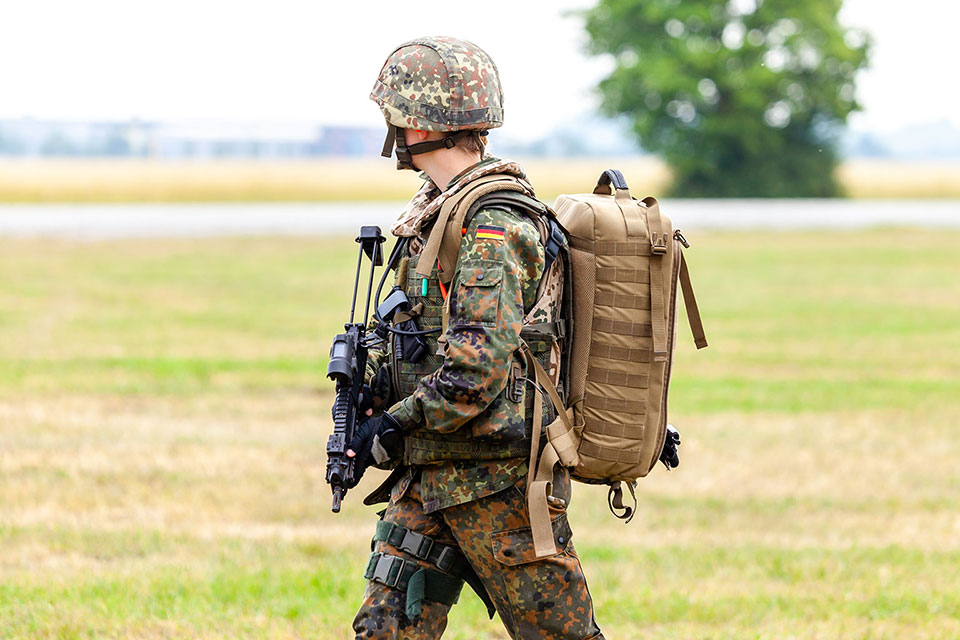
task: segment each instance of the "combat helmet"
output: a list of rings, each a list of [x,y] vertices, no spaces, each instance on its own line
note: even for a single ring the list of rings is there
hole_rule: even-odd
[[[369,96],[378,104],[385,117],[388,130],[381,155],[390,157],[396,144],[397,169],[414,169],[411,156],[443,148],[452,148],[461,139],[470,135],[485,136],[488,130],[503,124],[503,97],[497,68],[488,54],[472,42],[441,36],[413,40],[398,46],[387,59]],[[449,132],[444,138],[407,146],[402,129]]]

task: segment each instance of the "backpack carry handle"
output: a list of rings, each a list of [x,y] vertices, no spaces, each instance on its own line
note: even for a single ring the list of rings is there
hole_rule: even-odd
[[[597,185],[593,191],[594,194],[611,195],[614,189],[617,191],[624,191],[629,196],[628,186],[622,173],[616,169],[608,169],[602,173],[598,180]]]

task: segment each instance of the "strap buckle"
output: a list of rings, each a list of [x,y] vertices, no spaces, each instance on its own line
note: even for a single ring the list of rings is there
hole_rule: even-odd
[[[450,573],[453,567],[457,557],[457,551],[451,547],[445,545],[434,564],[440,569],[445,572]]]
[[[667,253],[667,247],[666,238],[664,234],[656,232],[651,232],[651,252],[655,255],[663,255]]]
[[[524,391],[525,379],[523,375],[521,367],[518,363],[514,362],[511,367],[505,391],[507,399],[516,404],[522,402],[524,397]]]
[[[406,552],[421,560],[427,558],[434,544],[434,540],[432,538],[408,529],[405,532],[403,539],[397,547]]]
[[[381,553],[373,572],[369,579],[375,581],[379,582],[389,587],[396,587],[403,573],[403,566],[405,562],[402,558]],[[393,570],[396,565],[397,567],[396,571]]]
[[[548,222],[549,226],[549,237],[545,245],[545,263],[543,272],[544,276],[558,256],[562,247],[566,244],[566,239],[560,226],[555,220],[549,218]]]

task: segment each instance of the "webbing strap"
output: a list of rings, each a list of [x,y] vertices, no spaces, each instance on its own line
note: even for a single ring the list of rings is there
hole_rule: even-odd
[[[680,281],[688,320],[697,348],[701,349],[708,346],[699,310],[690,278],[688,268],[682,250],[680,250]]]
[[[456,270],[461,243],[463,239],[462,230],[468,223],[466,218],[471,209],[474,202],[484,195],[505,190],[523,191],[523,188],[514,176],[494,174],[485,178],[492,178],[488,180],[481,178],[464,188],[465,193],[455,204],[456,211],[451,220],[444,230],[442,240],[438,252],[438,260],[442,268],[438,276],[444,284],[450,284]]]
[[[594,301],[595,305],[635,309],[650,309],[650,299],[648,296],[604,291],[596,291]]]
[[[452,575],[421,567],[414,562],[387,553],[373,552],[370,557],[364,575],[366,579],[406,592],[405,614],[411,619],[418,617],[422,612],[422,599],[453,605],[458,601],[464,580]]]
[[[453,575],[466,581],[483,601],[492,620],[496,607],[478,576],[463,554],[453,547],[437,543],[434,539],[397,524],[381,520],[377,525],[373,540],[385,542],[435,566],[442,571]]]
[[[536,557],[555,555],[557,551],[553,538],[546,496],[551,490],[550,484],[537,480],[538,472],[537,463],[539,444],[542,428],[542,403],[535,397],[533,411],[532,438],[528,463],[527,500],[528,512]],[[536,360],[525,344],[521,342],[521,346],[526,362],[528,377],[531,371],[535,371]]]
[[[567,416],[566,420],[558,416],[554,422],[547,426],[547,437],[548,441],[556,452],[561,464],[567,467],[576,467],[579,462],[579,456],[577,452],[579,441],[574,432],[565,426],[572,423],[573,408],[566,409]]]
[[[642,213],[636,200],[634,200],[627,189],[617,189],[614,198],[615,202],[621,210],[625,224],[627,237],[632,237],[643,236],[645,231]]]
[[[636,451],[631,451],[598,445],[585,440],[580,443],[579,451],[581,455],[604,461],[631,464],[639,464],[641,460],[641,453]]]
[[[591,382],[639,389],[648,389],[649,375],[641,374],[630,374],[599,367],[588,367],[587,380]]]
[[[560,459],[555,447],[548,441],[540,454],[539,465],[537,461],[539,445],[542,428],[542,402],[535,401],[530,455],[528,464],[527,502],[535,553],[537,557],[556,555],[557,550],[548,508],[547,497],[551,491],[553,468]],[[521,343],[521,349],[527,365],[527,375],[535,371],[536,389],[541,393],[546,390],[566,431],[573,433],[573,423],[547,373],[533,355],[525,343]]]
[[[419,258],[416,271],[417,275],[424,278],[429,277],[434,265],[439,257],[441,246],[451,215],[461,202],[470,194],[476,194],[478,188],[493,182],[500,182],[505,183],[495,188],[510,188],[505,185],[509,182],[517,182],[514,177],[501,174],[492,174],[475,179],[455,194],[446,199],[442,205]],[[456,225],[456,238],[456,246],[453,252],[454,259],[451,264],[445,266],[445,271],[440,273],[440,279],[448,283],[453,276],[460,240],[460,226]],[[465,215],[468,207],[463,207],[461,215]]]
[[[473,438],[463,441],[452,440],[448,438],[440,440],[431,438],[425,438],[412,435],[404,438],[404,446],[411,449],[411,452],[424,452],[428,453],[442,450],[467,459],[477,460],[511,458],[521,456],[527,452],[530,444],[525,440],[500,444],[479,443]],[[420,462],[414,464],[424,464]]]
[[[584,401],[585,406],[593,409],[614,411],[631,413],[641,417],[645,416],[646,405],[646,401],[631,401],[611,398],[588,392],[585,394]]]
[[[596,342],[592,342],[590,349],[590,355],[609,359],[640,363],[648,363],[650,360],[650,353],[649,349],[645,349],[622,347]]]
[[[650,307],[651,313],[654,362],[667,362],[667,345],[665,307],[662,273],[663,256],[667,255],[667,237],[668,233],[664,233],[659,210],[659,205],[655,198],[647,197],[643,201],[647,208],[647,218],[649,226],[649,235],[651,251],[649,276],[651,303]]]
[[[603,332],[638,337],[650,337],[653,333],[653,324],[644,322],[618,321],[605,318],[594,318],[592,327],[594,332]]]
[[[597,256],[649,256],[651,253],[650,243],[646,241],[593,241],[575,236],[571,236],[570,241],[570,245],[575,248],[587,251]]]
[[[373,540],[380,542],[385,542],[417,558],[428,562],[445,572],[457,574],[466,565],[466,560],[456,548],[438,543],[432,538],[397,524],[381,520],[377,524]]]
[[[629,438],[638,440],[642,439],[644,431],[643,416],[641,415],[636,423],[632,424],[624,424],[598,420],[591,420],[591,433],[608,435],[620,438]],[[628,416],[623,416],[625,420]]]
[[[609,267],[598,267],[596,270],[596,280],[599,282],[615,282],[622,283],[626,282],[633,283],[647,283],[651,277],[649,271],[645,269],[633,269]],[[656,260],[651,259],[651,267]]]

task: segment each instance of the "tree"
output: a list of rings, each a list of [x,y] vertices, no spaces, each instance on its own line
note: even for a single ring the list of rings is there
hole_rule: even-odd
[[[614,55],[616,68],[599,85],[604,112],[627,115],[639,140],[645,149],[662,155],[674,173],[673,193],[682,196],[834,196],[838,190],[833,175],[837,160],[837,137],[850,112],[860,108],[855,99],[855,75],[867,62],[869,39],[863,32],[842,27],[836,17],[843,0],[602,0],[585,14],[591,53]]]

